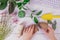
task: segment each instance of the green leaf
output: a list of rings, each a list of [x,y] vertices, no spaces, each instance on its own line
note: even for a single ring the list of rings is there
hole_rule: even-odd
[[[17,0],[15,1],[19,1],[21,0]]]
[[[33,12],[37,11],[35,10],[31,11]]]
[[[29,2],[31,0],[24,0],[25,3]]]
[[[9,2],[13,2],[17,0],[9,0]]]
[[[55,31],[56,27],[56,23],[58,22],[54,21],[53,25],[52,23],[52,27]]]
[[[30,0],[24,0],[23,3],[23,5],[27,4]]]
[[[55,31],[56,28],[56,24],[52,24],[52,27]]]
[[[34,18],[34,22],[37,23],[38,23],[38,19],[35,17]]]
[[[5,3],[9,0],[0,0],[1,3]]]
[[[2,10],[6,8],[7,4],[8,3],[1,3],[0,6],[0,10]]]
[[[23,7],[24,10],[27,10],[27,8]]]
[[[35,15],[40,15],[42,13],[42,9],[41,11],[40,11]]]
[[[33,14],[32,16],[33,13],[31,13],[31,18],[33,18]]]
[[[18,16],[21,18],[25,17],[25,11],[19,11]]]
[[[14,10],[16,6],[16,2],[14,1],[11,2],[10,0],[9,5],[9,14],[11,14]]]
[[[52,21],[51,20],[47,20],[48,23],[51,24],[52,24]]]
[[[22,6],[22,2],[17,2],[16,5],[17,3],[18,7]]]
[[[2,10],[6,8],[8,0],[0,0],[0,10]]]

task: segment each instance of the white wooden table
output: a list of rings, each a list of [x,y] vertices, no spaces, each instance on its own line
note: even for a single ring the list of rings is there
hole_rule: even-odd
[[[43,13],[41,15],[45,13],[51,12],[55,15],[60,15],[60,0],[31,0],[29,5],[28,3],[26,6],[27,6],[32,10],[37,10],[38,11],[43,10]],[[17,40],[18,38],[17,37],[17,33],[18,27],[19,25],[14,23],[10,26],[15,29],[13,31],[10,35],[10,36],[7,37],[6,40]],[[37,32],[32,39],[35,40],[48,40],[48,37],[47,39],[46,34],[45,36],[40,28],[40,31]],[[57,40],[60,40],[60,19],[53,19],[53,21],[56,20],[57,22],[57,27],[55,31],[55,33]],[[32,19],[28,17],[22,18],[24,19],[21,19],[20,18],[16,16],[17,17],[12,17],[14,18],[18,18],[16,19],[20,20],[19,23],[23,21],[27,21],[27,25],[29,21],[29,25],[30,24],[34,23]],[[28,9],[28,13],[26,10],[26,14],[28,14],[25,16],[27,16],[31,13]],[[40,21],[46,21],[40,18],[39,19],[39,20]],[[16,7],[15,11],[19,10],[17,9]],[[16,26],[15,28],[13,27]],[[11,21],[11,23],[12,23],[12,22]]]

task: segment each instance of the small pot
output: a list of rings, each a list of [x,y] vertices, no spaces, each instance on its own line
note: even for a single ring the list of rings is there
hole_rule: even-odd
[[[44,22],[39,22],[41,23],[38,23],[39,28],[41,28],[47,31],[48,27],[48,23]]]

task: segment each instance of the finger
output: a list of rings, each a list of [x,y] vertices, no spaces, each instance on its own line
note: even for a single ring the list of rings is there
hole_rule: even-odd
[[[24,26],[21,32],[21,35],[23,35],[24,29],[25,28]]]
[[[48,31],[51,31],[53,29],[50,27],[48,27]]]
[[[35,27],[34,25],[33,35],[35,32]]]
[[[34,24],[31,28],[31,33],[33,33],[34,29]]]
[[[31,25],[29,28],[29,33],[31,30]]]
[[[39,31],[38,27],[35,27],[35,32]]]
[[[55,31],[51,28],[53,27],[48,27],[48,34],[49,32],[53,32]]]
[[[32,27],[28,27],[28,32],[30,32],[31,28]]]
[[[29,28],[27,26],[26,31],[27,33]]]
[[[24,28],[23,32],[26,32],[26,28]]]

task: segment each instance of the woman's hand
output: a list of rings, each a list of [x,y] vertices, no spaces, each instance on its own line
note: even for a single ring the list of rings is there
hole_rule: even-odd
[[[49,40],[56,40],[54,33],[54,30],[50,27],[49,26],[46,32],[45,30],[45,34],[51,39]]]
[[[34,26],[35,25],[32,26],[25,28],[24,27],[23,34],[21,37],[21,40],[31,40],[32,36],[33,36]]]

